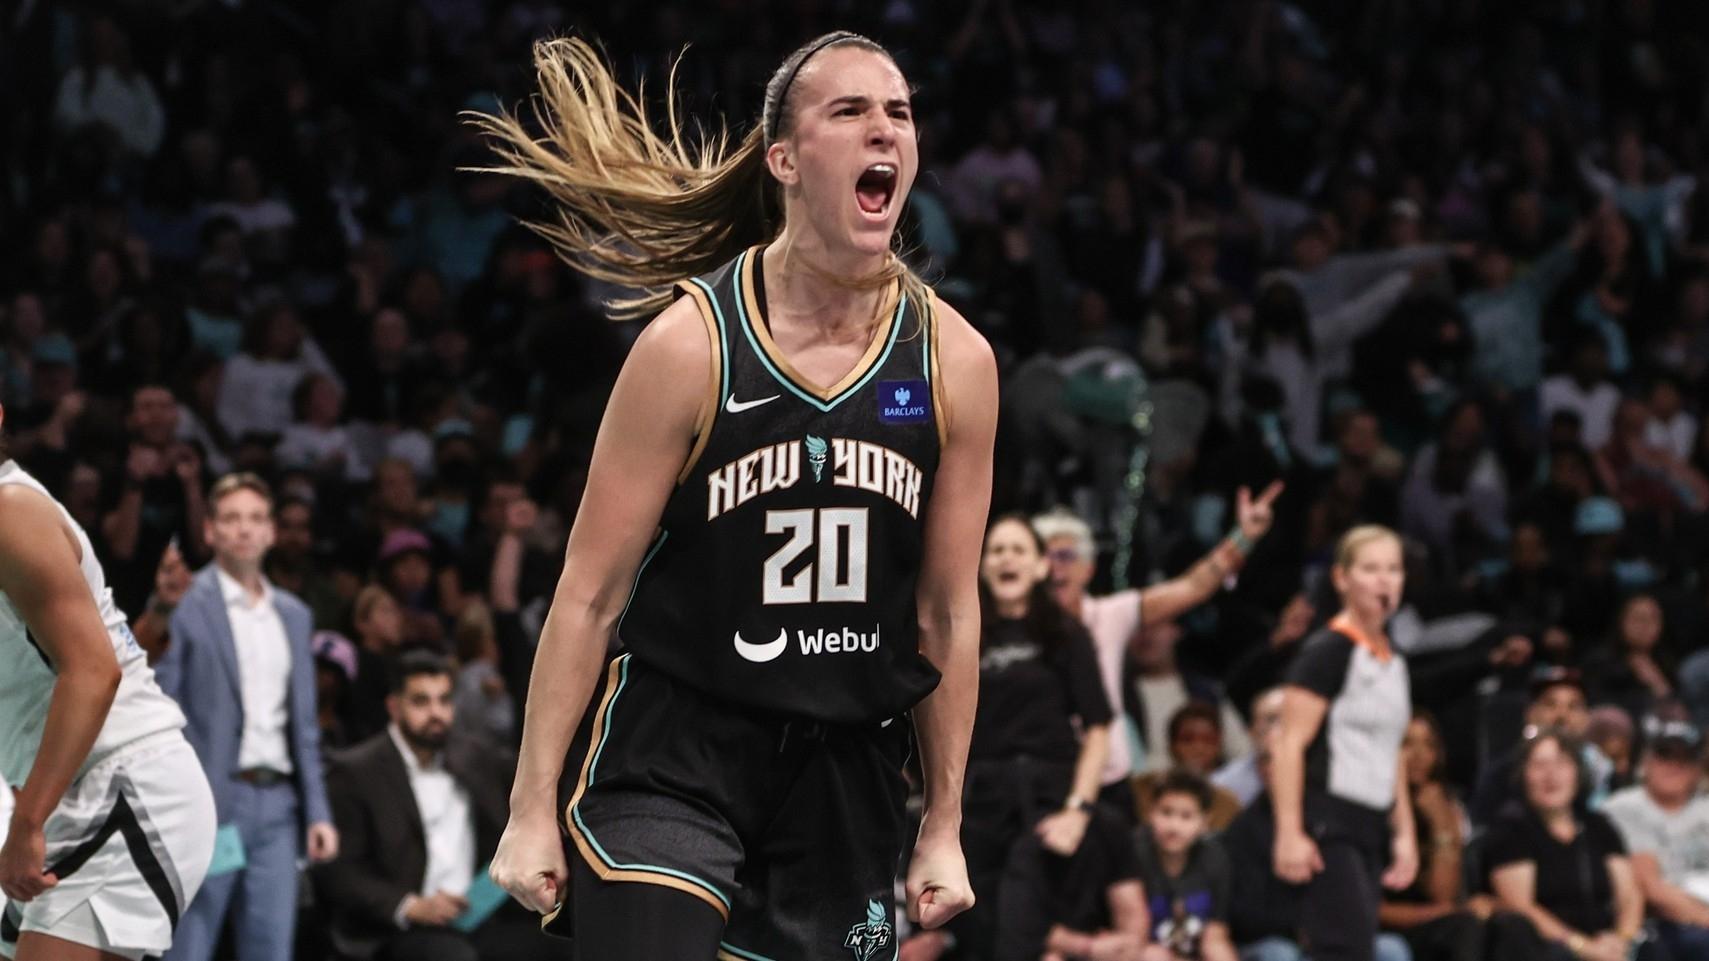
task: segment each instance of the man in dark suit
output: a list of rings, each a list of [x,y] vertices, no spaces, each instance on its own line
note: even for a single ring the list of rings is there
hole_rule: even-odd
[[[219,831],[210,873],[180,922],[167,961],[210,961],[229,913],[232,917],[237,953],[247,961],[292,961],[300,856],[319,862],[336,856],[338,842],[325,792],[319,744],[311,612],[300,600],[267,582],[260,568],[274,537],[271,490],[259,477],[241,472],[221,479],[209,492],[205,537],[216,559],[199,573],[170,618],[168,648],[155,669],[159,686],[178,702],[188,721],[184,733],[197,753],[213,790]]]
[[[385,705],[391,722],[387,730],[332,756],[327,778],[334,816],[342,841],[340,858],[315,870],[318,887],[334,914],[333,941],[340,954],[365,961],[477,961],[481,959],[544,959],[568,957],[567,944],[539,933],[537,920],[506,897],[498,911],[466,933],[452,924],[469,907],[467,896],[493,855],[508,816],[507,794],[512,775],[507,754],[478,739],[450,737],[454,721],[452,668],[443,658],[425,651],[410,651],[399,660]]]

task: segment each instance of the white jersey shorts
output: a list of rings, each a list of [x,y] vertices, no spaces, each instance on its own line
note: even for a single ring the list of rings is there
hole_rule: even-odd
[[[212,858],[216,825],[213,797],[196,754],[178,730],[146,736],[101,759],[72,784],[44,827],[47,870],[58,877],[58,885],[28,903],[7,901],[0,913],[0,957],[13,958],[21,934],[35,932],[87,946],[134,961],[163,953],[171,945],[177,922],[200,886]]]

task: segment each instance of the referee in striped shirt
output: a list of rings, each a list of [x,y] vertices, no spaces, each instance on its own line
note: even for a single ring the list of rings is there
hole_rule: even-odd
[[[1281,879],[1305,886],[1302,946],[1315,961],[1371,961],[1382,885],[1397,891],[1412,883],[1418,860],[1413,822],[1398,752],[1411,711],[1408,673],[1403,659],[1392,648],[1384,626],[1398,604],[1404,583],[1401,542],[1393,530],[1373,525],[1352,528],[1338,544],[1331,578],[1343,604],[1340,613],[1303,643],[1285,678],[1281,720],[1273,743],[1274,868]]]

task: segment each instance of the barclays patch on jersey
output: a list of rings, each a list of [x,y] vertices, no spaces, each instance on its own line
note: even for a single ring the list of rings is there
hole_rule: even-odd
[[[923,423],[931,418],[931,404],[929,388],[925,380],[895,380],[878,382],[877,395],[879,418],[881,422],[894,424]]]

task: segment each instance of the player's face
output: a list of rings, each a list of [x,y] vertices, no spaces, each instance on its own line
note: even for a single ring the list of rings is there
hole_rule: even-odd
[[[451,678],[447,675],[422,674],[408,678],[401,692],[388,698],[388,711],[408,742],[415,746],[432,750],[444,748],[454,716]]]
[[[1390,536],[1362,544],[1345,567],[1338,565],[1332,570],[1335,586],[1348,610],[1366,623],[1380,623],[1392,615],[1399,605],[1405,578],[1400,543]]]
[[[851,46],[829,48],[813,56],[797,75],[791,92],[793,124],[789,134],[767,151],[773,172],[784,185],[786,197],[797,197],[810,224],[827,247],[868,255],[885,254],[917,171],[918,148],[907,84],[894,63],[881,53]]]
[[[213,507],[213,514],[207,521],[206,539],[216,556],[227,561],[246,565],[258,563],[274,543],[275,528],[271,509],[266,499],[254,491],[241,488],[225,495]]]
[[[1170,854],[1179,854],[1188,850],[1204,830],[1206,816],[1195,799],[1184,793],[1169,793],[1156,800],[1151,809],[1148,820],[1159,849]]]
[[[1020,521],[1011,519],[999,522],[988,532],[981,564],[981,575],[988,590],[999,604],[1024,603],[1035,585],[1049,575],[1049,563],[1039,550],[1036,538],[1029,527]]]

